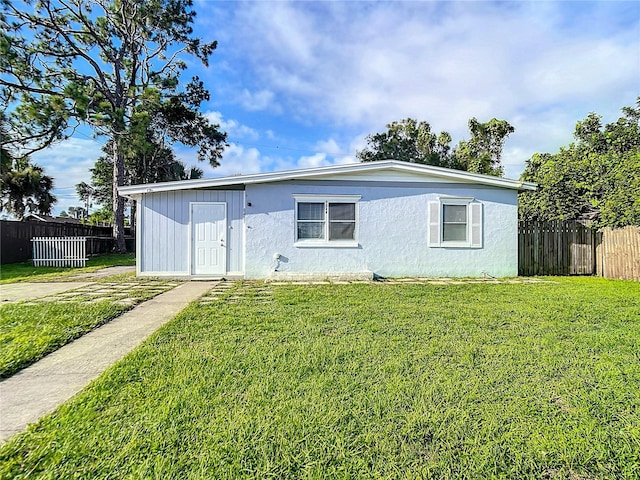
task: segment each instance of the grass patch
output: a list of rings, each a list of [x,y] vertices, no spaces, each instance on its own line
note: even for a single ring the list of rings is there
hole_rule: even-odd
[[[137,304],[149,299],[170,288],[165,281],[147,280],[143,283],[127,288],[126,298],[132,299],[129,305],[120,305],[115,298],[94,299],[86,293],[78,293],[72,301],[65,302],[17,303],[0,305],[0,378],[6,378],[55,350],[99,326],[108,322],[132,308]],[[130,273],[101,279],[96,284],[118,281],[137,281]]]
[[[26,305],[19,303],[0,306],[0,378],[5,378],[91,330],[115,318],[129,308],[117,305],[110,301],[105,300],[94,304],[87,304],[82,302],[64,303],[43,303],[35,305]]]
[[[0,449],[0,476],[7,478],[547,478],[555,479],[639,478],[640,467],[640,284],[589,278],[571,278],[554,283],[446,286],[377,284],[304,286],[239,286],[211,304],[194,304],[74,399]]]
[[[32,261],[12,264],[5,264],[0,266],[0,284],[30,281],[46,282],[54,280],[58,281],[67,279],[70,280],[75,276],[79,274],[93,272],[100,269],[113,266],[135,266],[135,254],[109,254],[93,257],[88,259],[86,267],[79,268],[63,267],[34,267]]]

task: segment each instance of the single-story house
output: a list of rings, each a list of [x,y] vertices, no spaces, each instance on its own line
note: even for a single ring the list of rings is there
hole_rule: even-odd
[[[517,276],[517,191],[536,189],[536,184],[437,167],[398,161],[381,161],[285,171],[120,187],[119,194],[137,200],[137,275],[201,278],[292,279],[311,278],[408,277],[479,277],[487,274],[496,277]]]

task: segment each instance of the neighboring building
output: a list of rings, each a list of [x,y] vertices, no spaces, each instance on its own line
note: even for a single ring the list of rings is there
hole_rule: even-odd
[[[478,277],[487,274],[498,277],[518,275],[517,247],[517,191],[535,189],[535,184],[455,170],[397,161],[384,161],[228,177],[120,187],[120,194],[137,200],[137,270],[139,275],[192,277],[197,278],[233,277],[253,279],[277,278],[386,277]]]
[[[41,215],[32,213],[28,213],[23,217],[23,221],[31,221],[49,223],[61,223],[78,225],[82,225],[82,220],[71,217],[55,217],[47,215]]]

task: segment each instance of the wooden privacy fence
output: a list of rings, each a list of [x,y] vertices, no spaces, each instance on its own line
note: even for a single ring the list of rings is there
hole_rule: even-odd
[[[591,275],[595,273],[595,250],[597,235],[595,231],[575,221],[530,221],[519,223],[518,234],[518,265],[519,275],[525,276],[540,275]]]
[[[37,267],[42,266],[67,267],[82,267],[86,266],[86,237],[36,237],[32,239],[33,249],[33,265]]]
[[[596,248],[596,257],[597,275],[610,278],[626,279],[640,281],[640,227],[628,226],[628,227],[617,229],[606,228],[600,231],[601,239]]]
[[[87,237],[87,256],[109,253],[114,250],[114,244],[111,227],[102,227],[79,224],[74,224],[51,222],[21,221],[0,220],[0,264],[8,264],[21,262],[32,259],[32,244],[31,239],[35,237]],[[135,239],[131,237],[125,237],[128,251],[135,251]],[[130,235],[131,230],[125,227],[125,235]]]
[[[615,229],[607,228],[597,231],[574,221],[519,222],[518,231],[518,273],[523,276],[544,275],[598,275],[609,278],[640,280],[640,227],[630,227]]]
[[[87,254],[92,255],[111,252],[113,248],[112,230],[108,227],[99,227],[86,225],[51,222],[19,221],[0,220],[0,264],[23,262],[32,258],[32,244],[31,239],[35,237],[87,237]]]

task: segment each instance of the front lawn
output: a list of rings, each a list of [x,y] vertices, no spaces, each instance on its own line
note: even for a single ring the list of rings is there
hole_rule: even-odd
[[[240,284],[216,300],[194,304],[66,405],[0,449],[0,476],[7,478],[456,478],[636,479],[640,476],[640,283],[573,277],[534,284],[399,285],[383,284],[320,285],[286,285]]]
[[[61,294],[58,301],[33,301],[4,304],[0,305],[0,379],[8,377],[82,335],[110,321],[137,305],[173,287],[169,282],[151,279],[137,279],[131,274],[123,274],[104,278],[90,286]],[[109,285],[113,282],[119,284],[126,283],[125,288],[115,290]],[[107,293],[93,293],[94,290]]]
[[[77,268],[65,267],[34,267],[32,261],[12,264],[8,264],[0,265],[0,284],[37,281],[39,282],[73,280],[74,277],[80,274],[93,272],[103,268],[114,266],[135,266],[135,254],[107,254],[88,258],[86,267]]]

